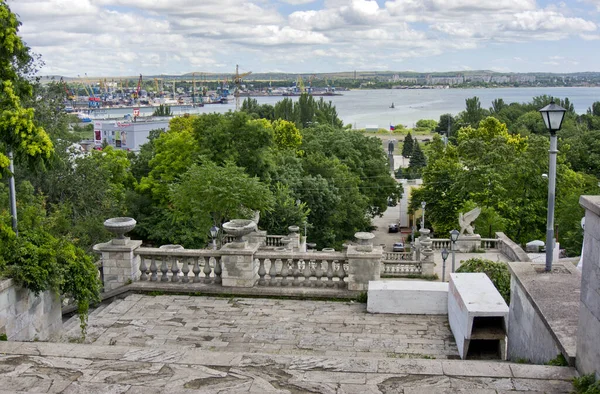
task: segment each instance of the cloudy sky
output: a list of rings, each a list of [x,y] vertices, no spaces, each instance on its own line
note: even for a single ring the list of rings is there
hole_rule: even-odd
[[[21,33],[27,44],[46,61],[42,74],[118,76],[123,75],[199,72],[233,72],[237,63],[242,71],[308,73],[362,70],[412,70],[421,72],[478,69],[517,72],[544,71],[553,72],[600,71],[600,0],[340,0],[7,0],[22,22]]]

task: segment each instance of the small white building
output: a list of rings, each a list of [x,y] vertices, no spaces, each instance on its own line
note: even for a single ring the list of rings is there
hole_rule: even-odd
[[[169,126],[169,120],[159,120],[143,121],[139,120],[135,122],[131,121],[94,121],[94,141],[97,146],[101,146],[105,140],[107,144],[112,146],[117,149],[129,150],[134,151],[138,151],[141,145],[147,142],[150,130],[158,129],[167,130]]]

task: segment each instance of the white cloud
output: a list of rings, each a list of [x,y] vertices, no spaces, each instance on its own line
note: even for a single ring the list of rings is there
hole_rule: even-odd
[[[371,0],[280,0],[8,0],[23,23],[21,32],[25,40],[47,62],[43,72],[60,72],[75,76],[85,72],[98,74],[181,73],[205,68],[209,71],[223,71],[214,68],[232,69],[236,63],[261,70],[312,67],[311,57],[320,60],[332,71],[340,69],[386,67],[415,58],[439,55],[459,54],[463,51],[484,48],[491,43],[523,43],[572,37],[583,42],[600,39],[596,23],[588,16],[577,12],[566,4],[541,8],[532,0],[389,0],[384,2]],[[286,15],[281,13],[291,8],[285,5],[304,5],[303,10]],[[600,0],[585,0],[591,4],[600,5]],[[513,54],[507,54],[506,58],[519,62]],[[456,65],[471,63],[456,59]]]

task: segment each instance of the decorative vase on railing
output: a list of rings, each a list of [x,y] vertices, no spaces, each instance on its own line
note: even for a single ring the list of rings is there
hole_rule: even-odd
[[[373,246],[372,241],[374,237],[374,234],[369,232],[358,232],[354,234],[358,244],[356,249],[358,250],[356,251],[366,252],[370,252],[373,250]]]
[[[111,242],[116,245],[125,245],[130,239],[124,235],[133,230],[137,223],[135,219],[128,217],[117,217],[105,220],[104,225],[105,229],[115,235]]]
[[[234,219],[228,222],[227,222],[222,225],[223,230],[229,235],[233,236],[236,238],[234,242],[228,245],[234,248],[245,248],[246,243],[243,239],[244,236],[249,234],[256,230],[257,226],[256,222],[252,220],[240,219]]]

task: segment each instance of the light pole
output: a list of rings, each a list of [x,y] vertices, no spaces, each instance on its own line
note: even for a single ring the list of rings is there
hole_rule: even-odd
[[[217,249],[216,240],[217,234],[218,236],[219,229],[220,228],[215,225],[213,225],[210,229],[210,233],[212,238],[212,242],[213,250],[215,250]]]
[[[455,244],[460,234],[458,230],[454,229],[450,232],[451,245],[452,257],[452,273],[456,272],[455,271]]]
[[[545,271],[550,272],[552,268],[554,243],[554,214],[555,194],[556,172],[557,140],[556,133],[561,127],[566,110],[558,105],[552,100],[550,104],[539,110],[541,114],[546,126],[550,133],[549,168],[548,197],[547,225],[546,236],[546,262]]]
[[[422,211],[421,224],[421,228],[424,229],[425,227],[425,212],[426,202],[424,201],[421,202]]]
[[[448,257],[449,253],[447,249],[445,248],[443,248],[441,252],[442,260],[443,258],[442,275],[442,282],[445,282],[445,274],[446,264],[446,260]]]

